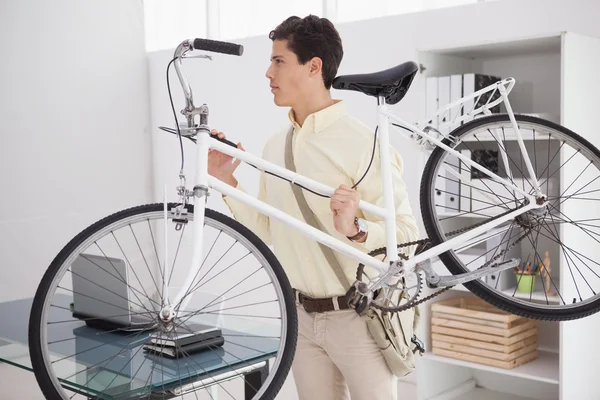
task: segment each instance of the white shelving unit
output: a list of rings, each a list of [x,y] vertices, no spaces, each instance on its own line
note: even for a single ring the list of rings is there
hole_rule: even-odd
[[[415,80],[416,90],[426,93],[426,77],[431,76],[446,76],[454,74],[475,73],[516,78],[516,85],[509,97],[515,113],[536,114],[543,118],[559,123],[576,132],[598,146],[600,137],[593,135],[596,124],[591,106],[581,107],[582,99],[593,102],[600,90],[600,84],[593,74],[600,64],[600,40],[571,33],[558,33],[491,43],[473,43],[458,47],[425,49],[418,52],[419,61],[425,70]],[[600,398],[600,383],[593,379],[591,365],[589,350],[581,340],[594,341],[592,333],[600,328],[600,318],[592,317],[572,323],[541,322],[538,327],[538,359],[519,367],[509,370],[438,356],[430,352],[420,359],[417,374],[418,400],[552,400],[593,399]],[[422,306],[423,321],[420,334],[430,350],[431,346],[429,307],[431,303],[455,297],[473,296],[461,284]],[[567,285],[566,266],[562,265],[559,249],[553,247],[551,254],[553,280],[568,304],[576,292]],[[531,299],[552,304],[562,302],[558,296],[547,298],[538,280]],[[530,294],[515,292],[515,288],[506,288],[504,293],[529,300]],[[439,274],[449,274],[441,262],[435,267]],[[422,100],[420,121],[426,116],[427,104]],[[456,213],[446,212],[440,216],[453,217]],[[561,225],[560,235],[566,234]],[[600,351],[592,350],[597,355]]]
[[[464,361],[440,356],[428,352],[424,357],[429,360],[439,362],[471,368],[475,368],[492,372],[499,374],[524,378],[534,381],[544,382],[552,384],[559,384],[559,358],[558,353],[544,351],[540,351],[540,355],[538,359],[513,369],[508,370]]]

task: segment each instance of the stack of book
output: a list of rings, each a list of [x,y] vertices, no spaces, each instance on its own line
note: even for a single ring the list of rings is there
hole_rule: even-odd
[[[144,346],[144,349],[152,353],[173,358],[181,358],[194,353],[204,350],[216,349],[224,344],[224,339],[221,331],[218,327],[195,323],[187,323],[184,325],[179,326],[170,332],[162,332],[158,331],[149,336],[148,340]]]

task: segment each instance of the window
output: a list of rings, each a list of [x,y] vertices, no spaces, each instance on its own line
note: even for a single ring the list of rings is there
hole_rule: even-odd
[[[219,36],[221,40],[232,40],[249,36],[266,35],[280,23],[288,17],[295,15],[301,17],[311,14],[322,16],[323,4],[322,0],[256,0],[252,1],[246,0],[218,0],[219,13]]]

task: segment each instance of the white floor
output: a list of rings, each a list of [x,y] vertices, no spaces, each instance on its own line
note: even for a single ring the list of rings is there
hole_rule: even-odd
[[[33,373],[4,363],[0,363],[0,398],[3,400],[45,400],[38,386]],[[417,395],[414,384],[410,383],[399,382],[399,393],[398,400],[417,400]],[[293,384],[289,379],[280,392],[277,398],[283,400],[293,400],[297,399]],[[73,400],[84,399],[80,396],[75,396]]]

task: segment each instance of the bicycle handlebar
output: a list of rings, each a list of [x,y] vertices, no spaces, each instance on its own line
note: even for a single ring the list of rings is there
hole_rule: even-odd
[[[192,43],[193,49],[200,50],[208,51],[239,56],[243,54],[244,49],[242,45],[237,44],[228,42],[219,41],[207,39],[195,38]]]
[[[193,110],[193,99],[191,87],[182,72],[182,58],[187,52],[195,50],[201,50],[221,53],[241,56],[243,53],[243,46],[234,43],[205,39],[198,38],[194,39],[188,39],[179,44],[174,53],[174,65],[183,90],[186,98],[186,110]]]
[[[185,96],[186,106],[182,112],[186,117],[189,129],[195,126],[194,119],[194,115],[201,114],[200,124],[206,126],[207,122],[207,112],[205,105],[197,109],[193,103],[193,96],[191,87],[182,70],[182,62],[187,52],[195,50],[200,50],[220,53],[241,56],[243,53],[243,46],[238,44],[207,39],[196,38],[185,40],[175,49],[173,61],[183,92]],[[228,140],[219,138],[210,134],[211,137],[232,147],[237,148],[236,144]],[[172,133],[176,133],[169,130],[166,130]]]

